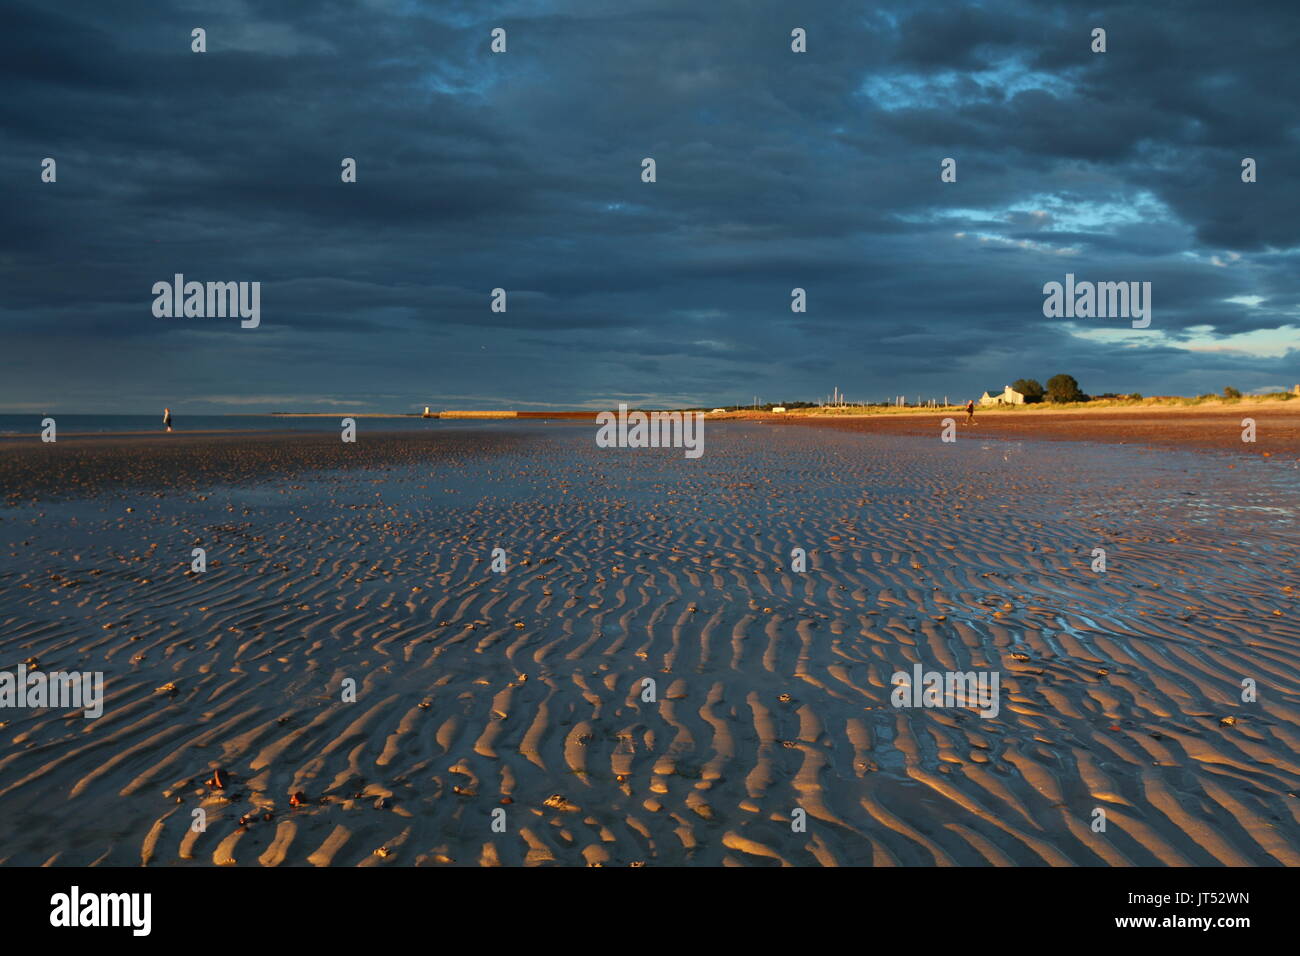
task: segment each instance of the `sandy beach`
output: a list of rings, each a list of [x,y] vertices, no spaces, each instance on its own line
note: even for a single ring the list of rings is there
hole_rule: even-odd
[[[103,717],[55,709],[0,709],[0,864],[129,866],[692,865],[1300,865],[1300,537],[1295,446],[1268,445],[1278,432],[1261,423],[1258,454],[1231,456],[1139,444],[1025,440],[988,414],[950,446],[884,418],[806,428],[752,421],[709,424],[705,456],[692,462],[675,449],[597,449],[589,422],[422,436],[366,434],[352,447],[331,436],[210,436],[6,443],[0,451],[6,505],[0,513],[0,669],[99,670],[106,678]],[[965,707],[901,708],[891,704],[891,674],[925,670],[997,672],[1002,692],[996,717]],[[192,548],[205,548],[207,570],[191,571]],[[807,571],[791,570],[793,548],[806,550]],[[1093,571],[1095,548],[1106,550],[1106,573]],[[492,571],[495,548],[505,550],[506,572]]]
[[[1198,449],[1264,457],[1281,456],[1293,461],[1300,460],[1300,403],[1253,403],[1245,401],[1228,405],[1103,407],[1058,409],[1045,404],[1012,408],[977,408],[972,432],[982,438],[1046,441],[1083,441]],[[911,411],[855,416],[788,414],[746,416],[767,422],[839,428],[862,433],[937,436],[945,418],[951,418],[964,430],[965,410],[920,409]],[[1255,441],[1242,441],[1245,418],[1254,421]]]

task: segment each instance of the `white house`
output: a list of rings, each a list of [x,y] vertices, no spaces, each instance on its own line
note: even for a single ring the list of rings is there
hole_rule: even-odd
[[[1016,391],[1007,384],[1001,392],[985,391],[979,401],[980,406],[1000,405],[1004,404],[1013,405],[1025,404],[1025,396],[1021,393]]]

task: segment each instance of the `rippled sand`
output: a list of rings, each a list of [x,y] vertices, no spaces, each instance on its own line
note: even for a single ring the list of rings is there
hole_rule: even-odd
[[[1295,464],[1131,447],[929,439],[750,424],[710,425],[702,460],[669,450],[598,450],[588,425],[520,426],[517,440],[358,470],[264,478],[202,489],[178,475],[171,491],[96,488],[95,496],[13,505],[0,513],[0,669],[35,658],[42,670],[104,670],[108,694],[102,719],[66,712],[0,709],[0,861],[12,864],[290,865],[535,864],[607,865],[1300,864],[1300,538]],[[892,673],[925,669],[1000,672],[1001,713],[986,720],[970,709],[899,709],[890,705]],[[207,548],[208,571],[187,574],[194,546]],[[807,573],[789,570],[794,547],[807,549]],[[508,572],[490,571],[492,549],[506,550]],[[1107,574],[1090,570],[1096,547],[1107,550]],[[1256,681],[1258,701],[1241,701],[1242,679]],[[194,809],[207,811],[206,832],[191,831]],[[807,832],[792,831],[793,810],[807,812]],[[356,681],[356,703],[341,701],[345,679]],[[643,679],[657,682],[656,702],[642,700]]]

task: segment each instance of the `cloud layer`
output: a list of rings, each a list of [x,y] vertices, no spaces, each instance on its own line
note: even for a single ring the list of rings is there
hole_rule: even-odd
[[[0,43],[3,202],[0,206],[0,410],[244,411],[496,406],[700,405],[822,397],[838,386],[852,398],[965,397],[1019,378],[1072,373],[1086,390],[1160,394],[1288,387],[1300,379],[1300,119],[1295,107],[1300,10],[1292,1],[1238,9],[1220,4],[984,4],[719,2],[285,3],[11,5]],[[1046,320],[1041,286],[1070,272],[1082,279],[1152,281],[1154,320],[1144,332],[1116,319]],[[151,287],[178,272],[190,279],[262,282],[262,327],[242,331],[237,320],[153,318]],[[490,53],[490,31],[506,28],[508,53]],[[58,183],[40,182],[42,158],[58,160]],[[342,158],[357,158],[358,182],[340,182]],[[939,181],[942,158],[957,159],[957,183]],[[1241,182],[1242,157],[1258,161],[1258,183]],[[808,312],[790,312],[792,288],[807,289]],[[1092,28],[1107,29],[1107,53],[1090,52]],[[206,29],[208,53],[190,52],[192,28]],[[806,29],[808,53],[790,52],[792,28]],[[642,158],[657,160],[657,183],[640,181]],[[495,287],[508,290],[507,312],[489,310]]]

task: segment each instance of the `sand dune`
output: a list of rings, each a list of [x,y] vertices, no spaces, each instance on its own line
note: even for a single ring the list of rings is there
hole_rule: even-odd
[[[82,477],[95,496],[41,501],[6,508],[0,527],[0,669],[35,657],[43,669],[103,669],[109,697],[97,721],[70,712],[0,710],[0,863],[216,865],[1300,865],[1300,631],[1296,469],[1288,463],[1126,447],[938,440],[735,423],[710,429],[705,457],[687,462],[678,451],[597,449],[587,425],[529,430],[475,454],[463,446],[366,470],[242,475],[236,484],[134,492]],[[891,674],[924,668],[1001,673],[1001,712],[986,720],[971,709],[901,709],[890,705]],[[208,571],[187,574],[194,546],[207,549]],[[789,570],[794,547],[808,550],[807,573]],[[493,548],[506,549],[508,573],[490,571]],[[1258,702],[1241,702],[1241,679],[1257,681]],[[1107,573],[1090,570],[1095,547],[1107,549]],[[793,810],[807,813],[807,833],[791,831]],[[341,702],[344,680],[356,681],[356,703]],[[190,830],[196,808],[207,813],[206,832]],[[1106,832],[1091,829],[1096,807],[1106,811]],[[642,700],[644,679],[656,681],[656,701]],[[493,832],[493,810],[504,810],[505,833]]]

